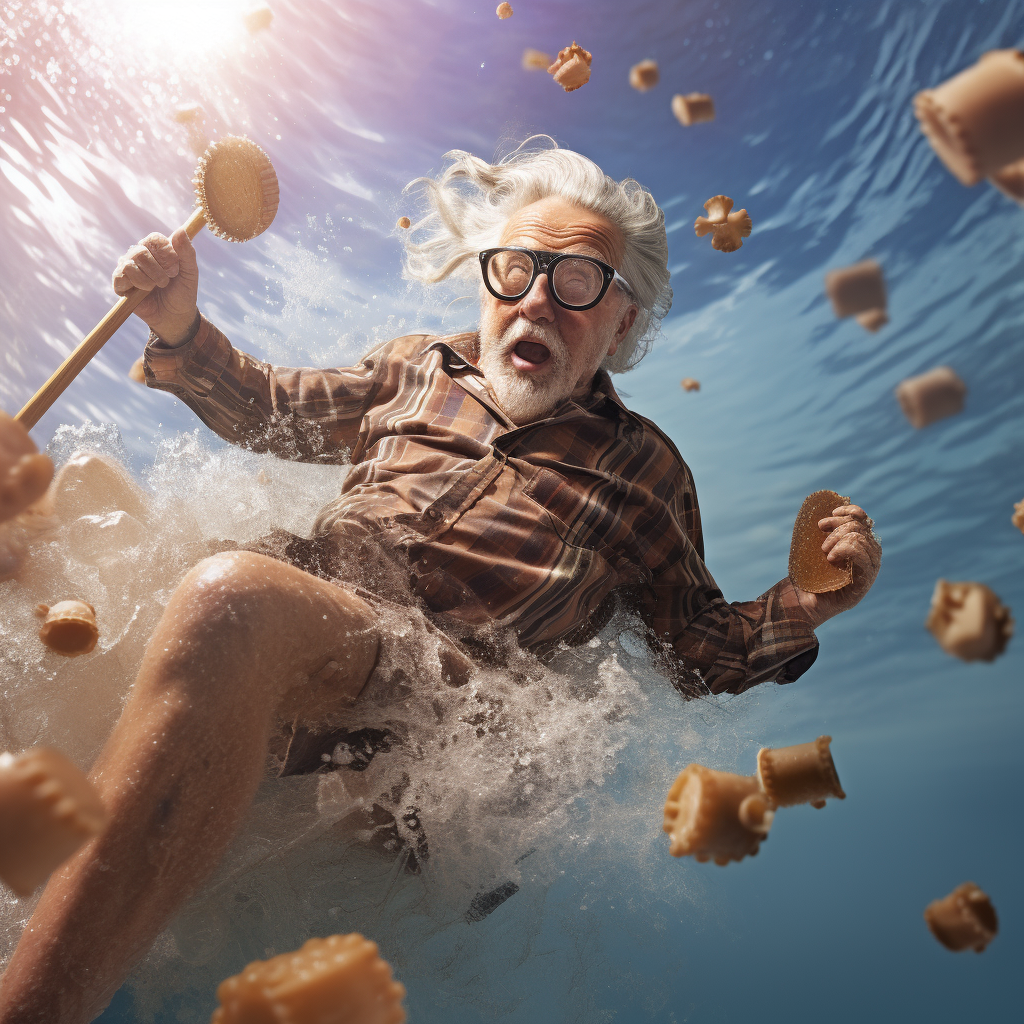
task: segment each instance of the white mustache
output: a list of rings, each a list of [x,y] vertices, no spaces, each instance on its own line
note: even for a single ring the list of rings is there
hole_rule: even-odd
[[[563,355],[565,351],[564,343],[557,329],[550,325],[533,323],[523,319],[517,319],[507,330],[502,338],[503,346],[509,354],[520,341],[527,340],[545,345],[553,355]]]

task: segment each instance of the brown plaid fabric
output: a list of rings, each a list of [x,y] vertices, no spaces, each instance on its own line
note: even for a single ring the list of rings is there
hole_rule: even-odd
[[[321,511],[314,534],[343,540],[348,525],[373,533],[403,564],[414,593],[430,612],[468,627],[512,626],[522,645],[542,655],[579,639],[589,624],[599,626],[613,594],[629,594],[683,692],[740,692],[763,680],[792,681],[814,661],[818,643],[788,577],[754,601],[727,604],[704,563],[701,524],[692,475],[672,443],[652,422],[624,408],[606,372],[600,371],[588,400],[567,400],[546,419],[518,427],[504,415],[475,363],[478,340],[474,333],[440,338],[412,334],[383,344],[352,368],[293,369],[271,366],[235,349],[221,332],[204,318],[194,339],[174,349],[152,335],[144,357],[147,383],[177,396],[220,436],[250,449],[308,462],[352,463],[339,496]]]

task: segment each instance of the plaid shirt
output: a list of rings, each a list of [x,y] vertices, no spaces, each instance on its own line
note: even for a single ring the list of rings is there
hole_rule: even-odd
[[[727,604],[704,563],[701,525],[693,479],[675,446],[652,422],[624,408],[606,372],[598,371],[590,398],[567,400],[545,419],[517,427],[503,413],[475,362],[478,335],[400,337],[379,347],[352,368],[292,369],[268,365],[236,349],[205,317],[192,340],[174,349],[152,334],[144,359],[147,384],[175,394],[221,437],[250,449],[308,462],[351,463],[339,497],[321,511],[314,533],[343,537],[347,523],[360,522],[406,559],[414,592],[432,610],[471,625],[511,625],[523,646],[543,655],[601,620],[613,593],[630,594],[683,692],[740,692],[764,680],[792,681],[814,661],[818,643],[788,577],[754,601]]]

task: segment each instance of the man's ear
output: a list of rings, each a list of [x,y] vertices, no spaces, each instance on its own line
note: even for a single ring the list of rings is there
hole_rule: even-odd
[[[632,327],[638,313],[638,307],[631,302],[626,309],[618,325],[612,342],[606,355],[610,356],[614,355],[621,342]]]

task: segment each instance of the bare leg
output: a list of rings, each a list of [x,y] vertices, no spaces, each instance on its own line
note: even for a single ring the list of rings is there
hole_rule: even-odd
[[[342,589],[284,563],[249,552],[228,552],[205,560],[187,575],[170,601],[148,647],[128,702],[92,772],[112,819],[106,831],[53,874],[0,984],[0,1023],[9,1024],[85,1024],[98,1014],[179,906],[213,870],[242,821],[261,778],[274,712],[283,702],[302,704],[302,684],[332,659],[340,665],[331,691],[315,686],[338,709],[359,694],[375,663],[378,645],[374,614],[367,604]]]

